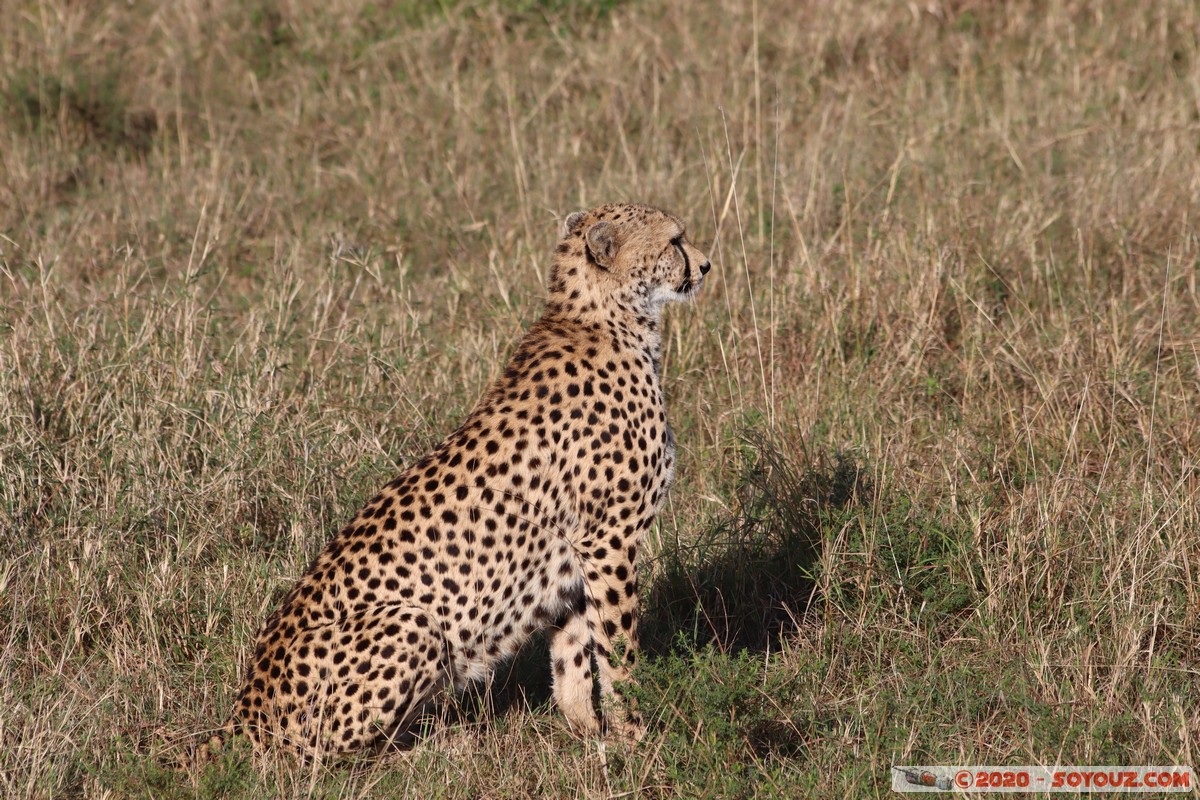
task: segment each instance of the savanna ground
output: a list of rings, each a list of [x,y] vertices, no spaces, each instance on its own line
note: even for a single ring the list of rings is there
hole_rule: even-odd
[[[15,796],[799,797],[887,795],[891,764],[1196,764],[1200,759],[1200,254],[1200,8],[1188,1],[957,2],[412,2],[228,0],[102,3],[6,0],[0,35],[0,795]],[[558,222],[569,211],[616,198],[651,202],[679,212],[715,265],[698,303],[670,309],[664,374],[681,463],[671,500],[646,546],[641,703],[652,721],[649,737],[634,749],[574,739],[548,704],[543,644],[532,643],[510,673],[446,705],[412,749],[315,769],[232,750],[208,768],[175,775],[161,765],[227,712],[254,629],[327,538],[387,479],[456,426],[538,310]]]

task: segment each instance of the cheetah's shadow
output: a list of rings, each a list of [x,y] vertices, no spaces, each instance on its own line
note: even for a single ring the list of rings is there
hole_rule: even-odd
[[[760,434],[745,437],[746,467],[739,481],[736,508],[716,518],[688,540],[681,535],[643,564],[652,584],[644,597],[639,623],[643,659],[654,659],[679,648],[698,649],[710,644],[724,652],[765,652],[798,626],[817,595],[814,574],[823,529],[860,503],[869,502],[874,490],[864,468],[842,452],[811,457],[799,441],[783,442]],[[470,689],[458,708],[467,719],[502,714],[513,708],[548,708],[551,696],[547,637],[543,633],[530,640],[514,660],[498,670],[491,684]]]

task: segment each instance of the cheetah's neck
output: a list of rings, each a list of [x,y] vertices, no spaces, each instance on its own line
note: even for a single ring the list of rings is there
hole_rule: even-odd
[[[563,313],[562,307],[551,303],[538,326],[550,330],[559,330],[571,337],[597,344],[603,344],[617,354],[637,355],[647,359],[657,377],[660,371],[662,350],[661,313],[659,307],[645,313],[622,309],[620,313],[615,313],[610,309],[593,314],[575,313]]]

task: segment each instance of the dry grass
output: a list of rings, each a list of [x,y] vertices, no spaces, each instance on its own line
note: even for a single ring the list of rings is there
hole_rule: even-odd
[[[1200,14],[1190,1],[859,3],[725,2],[376,4],[354,0],[83,4],[58,0],[14,0],[0,29],[0,489],[0,793],[10,796],[247,795],[522,797],[866,795],[885,791],[890,763],[1196,763],[1200,758],[1200,257],[1194,219],[1200,190]],[[331,532],[384,480],[456,425],[538,309],[557,220],[573,209],[615,198],[655,203],[680,213],[714,261],[714,278],[697,305],[671,312],[665,374],[682,461],[672,499],[650,545],[645,700],[659,724],[639,750],[620,753],[570,738],[556,714],[522,705],[445,722],[411,751],[318,772],[234,755],[200,775],[165,775],[155,765],[176,738],[221,722],[253,628]]]

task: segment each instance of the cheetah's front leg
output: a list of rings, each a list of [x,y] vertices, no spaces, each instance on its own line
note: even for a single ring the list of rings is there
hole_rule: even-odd
[[[593,702],[592,635],[588,620],[586,595],[581,590],[577,602],[565,619],[551,634],[550,647],[553,695],[556,704],[567,719],[573,730],[582,735],[592,735],[600,732],[600,722]]]
[[[636,663],[638,644],[637,629],[638,593],[636,568],[630,548],[607,550],[598,547],[595,557],[585,560],[586,620],[596,664],[604,726],[607,732],[627,740],[640,740],[645,732],[633,699],[622,693],[622,687],[632,682],[632,670]]]

